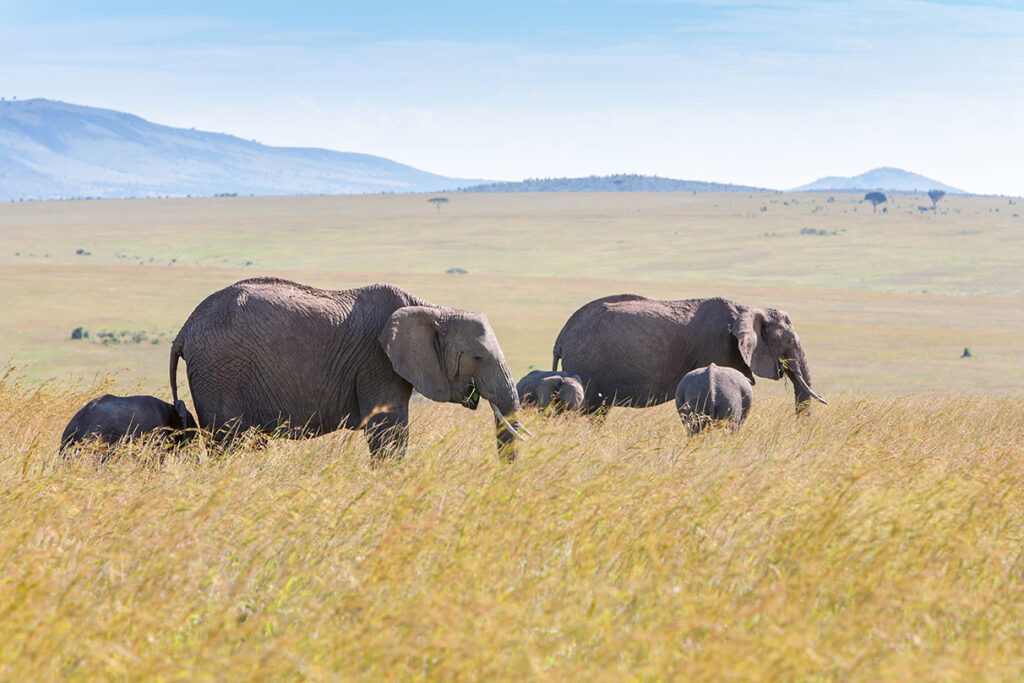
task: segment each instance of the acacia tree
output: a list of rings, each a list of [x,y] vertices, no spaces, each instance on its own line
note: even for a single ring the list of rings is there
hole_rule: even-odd
[[[936,189],[928,191],[927,195],[931,199],[933,206],[933,210],[935,210],[938,201],[945,196],[946,192]]]
[[[864,197],[864,200],[871,202],[873,206],[873,212],[877,211],[877,205],[887,201],[886,195],[881,192],[875,191],[867,193]]]
[[[436,208],[439,214],[442,203],[446,203],[450,200],[445,197],[434,197],[427,200],[430,203],[434,204]]]

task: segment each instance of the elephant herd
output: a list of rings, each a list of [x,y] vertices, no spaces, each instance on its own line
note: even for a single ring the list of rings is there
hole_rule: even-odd
[[[646,407],[675,399],[681,419],[692,434],[715,420],[729,420],[735,429],[749,412],[754,376],[792,380],[798,412],[813,398],[825,402],[812,388],[806,357],[787,313],[775,309],[749,308],[721,298],[661,301],[625,293],[588,302],[569,318],[554,343],[552,372],[534,370],[515,384],[493,330],[484,315],[434,305],[392,285],[380,284],[340,291],[323,290],[276,278],[245,279],[210,295],[195,308],[172,343],[169,368],[172,404],[149,396],[95,398],[75,415],[62,436],[62,450],[87,438],[110,443],[155,431],[174,441],[199,428],[224,445],[246,429],[298,439],[341,429],[364,430],[373,461],[403,456],[408,444],[410,400],[413,388],[430,400],[462,404],[474,411],[485,398],[493,411],[499,453],[509,461],[516,456],[516,442],[530,434],[516,418],[521,406],[534,405],[546,410],[599,414],[614,406]],[[184,358],[196,416],[192,416],[178,397],[177,365]]]

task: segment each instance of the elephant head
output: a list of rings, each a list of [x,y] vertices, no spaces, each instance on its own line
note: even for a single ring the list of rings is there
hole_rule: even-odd
[[[459,403],[475,410],[481,397],[487,400],[495,414],[499,450],[510,460],[515,456],[514,439],[525,439],[520,433],[526,431],[514,418],[520,407],[514,382],[494,333],[485,317],[477,314],[427,306],[406,306],[394,311],[378,338],[396,372],[423,395],[435,401]]]
[[[752,374],[771,379],[780,379],[783,375],[788,376],[794,386],[794,393],[798,411],[803,410],[812,398],[826,404],[825,400],[811,389],[811,379],[804,352],[797,334],[787,314],[777,309],[743,308],[736,313],[730,328],[732,335],[736,338],[740,354]]]
[[[537,385],[536,389],[537,403],[542,409],[548,406],[556,413],[568,410],[572,411],[581,409],[584,397],[584,393],[581,380],[578,376],[558,373],[543,378]]]

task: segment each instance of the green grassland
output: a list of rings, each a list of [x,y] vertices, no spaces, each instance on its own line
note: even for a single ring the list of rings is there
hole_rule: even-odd
[[[69,341],[72,329],[141,331],[173,336],[192,308],[209,293],[246,276],[273,274],[328,288],[345,288],[377,281],[392,281],[434,302],[484,312],[492,319],[515,374],[550,363],[550,346],[565,318],[582,303],[605,294],[627,291],[668,298],[725,295],[749,304],[780,307],[792,315],[810,356],[816,382],[825,390],[914,391],[1007,391],[1024,385],[1016,340],[1024,329],[1019,303],[1024,294],[1024,220],[1009,199],[946,197],[935,213],[916,210],[931,202],[922,196],[894,196],[881,214],[854,196],[754,194],[619,193],[615,194],[453,195],[439,214],[424,195],[11,203],[0,206],[0,286],[7,295],[0,325],[0,358],[12,359],[37,379],[126,369],[120,376],[153,392],[163,387],[167,344],[113,345]],[[957,356],[969,346],[977,357],[962,362]],[[449,268],[464,268],[468,275],[445,275]]]
[[[1024,665],[1024,357],[1024,222],[1015,199],[945,197],[933,213],[926,197],[894,196],[881,212],[849,195],[614,194],[452,195],[438,214],[426,195],[0,203],[0,366],[0,461],[0,680],[186,679],[821,680],[987,680],[1019,677]],[[789,311],[807,352],[815,387],[831,401],[794,420],[791,390],[778,382],[758,381],[751,416],[736,436],[717,429],[688,439],[670,404],[644,410],[614,409],[604,421],[522,413],[532,437],[511,465],[498,461],[489,412],[414,400],[406,461],[372,469],[362,434],[346,432],[303,441],[243,442],[223,453],[196,442],[170,453],[151,443],[122,446],[104,463],[95,451],[64,461],[55,452],[60,432],[77,407],[103,391],[148,391],[167,398],[168,340],[204,296],[241,278],[270,274],[332,289],[391,281],[431,301],[488,314],[515,375],[550,364],[552,340],[571,311],[597,296],[628,291],[669,299],[719,295]],[[138,343],[100,343],[103,331],[139,333]],[[91,339],[70,340],[74,328],[88,328]]]

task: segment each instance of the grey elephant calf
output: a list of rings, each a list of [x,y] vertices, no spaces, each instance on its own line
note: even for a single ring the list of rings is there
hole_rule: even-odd
[[[714,421],[723,420],[730,420],[733,431],[737,430],[748,414],[752,403],[752,389],[750,381],[739,371],[729,367],[721,367],[711,362],[711,365],[691,371],[684,376],[677,386],[676,397],[676,408],[683,422],[691,435],[700,432]]]
[[[549,405],[556,414],[565,411],[576,411],[581,409],[584,397],[584,391],[581,380],[578,376],[563,372],[558,372],[535,370],[526,375],[517,383],[516,388],[522,406],[535,405],[541,410],[546,409]]]
[[[136,396],[122,397],[106,394],[92,400],[78,411],[68,424],[61,438],[61,452],[70,446],[88,439],[94,439],[111,444],[145,435],[156,434],[178,444],[187,436],[184,430],[196,429],[198,425],[182,401],[178,400],[173,405],[151,396]]]

